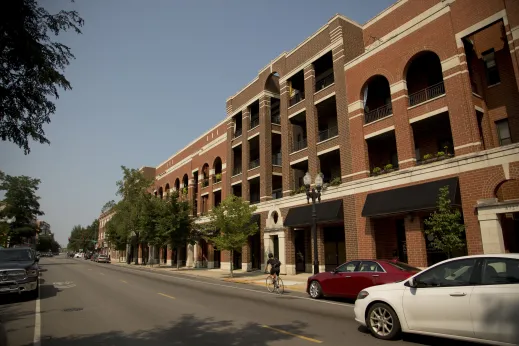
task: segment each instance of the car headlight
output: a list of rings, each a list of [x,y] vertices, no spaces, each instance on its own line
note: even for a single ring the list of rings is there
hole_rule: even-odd
[[[359,292],[359,293],[357,297],[357,299],[363,299],[365,298],[370,294],[366,291],[363,291]]]
[[[37,277],[38,275],[38,271],[34,269],[31,269],[27,270],[27,276],[32,277]]]

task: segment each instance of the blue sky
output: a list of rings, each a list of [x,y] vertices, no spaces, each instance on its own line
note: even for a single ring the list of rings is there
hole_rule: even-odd
[[[97,217],[104,202],[115,198],[116,182],[120,177],[120,165],[137,168],[141,166],[156,166],[225,117],[225,100],[239,90],[257,75],[258,71],[281,53],[292,49],[327,22],[334,14],[340,13],[362,24],[396,1],[394,0],[247,1],[229,0],[78,0],[74,3],[64,0],[40,0],[41,4],[53,12],[62,9],[76,9],[85,20],[83,35],[64,34],[59,37],[60,41],[70,46],[76,58],[66,70],[66,75],[73,87],[72,91],[62,92],[52,122],[44,128],[51,145],[32,144],[31,153],[27,156],[12,143],[0,142],[0,169],[11,175],[28,175],[42,180],[39,192],[44,218],[49,223],[59,242],[65,244],[70,231],[75,224],[87,225]]]

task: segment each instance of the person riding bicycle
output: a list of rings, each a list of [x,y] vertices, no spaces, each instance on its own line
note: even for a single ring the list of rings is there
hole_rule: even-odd
[[[266,269],[269,264],[271,266],[270,273],[270,275],[272,275],[275,283],[276,279],[277,281],[277,277],[280,273],[280,269],[281,263],[277,257],[276,259],[272,253],[270,253],[269,252],[268,257],[269,258],[266,264]]]

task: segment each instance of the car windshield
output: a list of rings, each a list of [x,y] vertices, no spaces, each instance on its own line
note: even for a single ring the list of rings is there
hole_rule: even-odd
[[[417,272],[421,271],[419,268],[413,267],[407,264],[400,262],[389,262],[387,263],[397,268],[402,271],[408,271]]]
[[[29,261],[33,260],[33,255],[31,250],[25,249],[21,249],[19,250],[9,250],[1,251],[0,249],[0,262],[19,261]]]

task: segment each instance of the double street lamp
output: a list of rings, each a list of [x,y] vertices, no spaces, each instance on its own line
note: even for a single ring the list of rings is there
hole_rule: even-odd
[[[321,200],[321,192],[323,184],[323,176],[319,173],[315,178],[314,187],[311,186],[312,178],[309,172],[307,172],[303,179],[306,191],[307,199],[307,203],[310,203],[310,200],[312,200],[312,232],[314,247],[313,251],[314,263],[314,274],[319,273],[318,247],[317,244],[317,228],[316,226],[317,222],[316,203],[316,199],[319,203]]]

